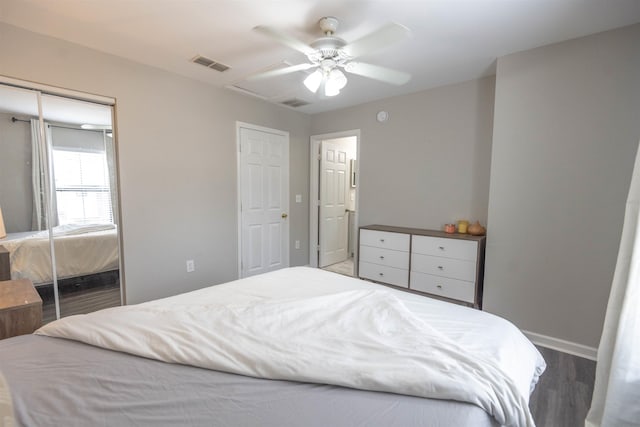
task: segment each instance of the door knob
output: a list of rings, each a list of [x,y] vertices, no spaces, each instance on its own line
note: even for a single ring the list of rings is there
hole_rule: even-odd
[[[288,214],[284,213],[282,213],[281,216],[283,218],[287,218],[288,216]]]

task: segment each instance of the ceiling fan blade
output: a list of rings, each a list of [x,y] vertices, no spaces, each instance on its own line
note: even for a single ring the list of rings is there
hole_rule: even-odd
[[[395,23],[390,23],[377,30],[343,47],[342,50],[347,54],[353,58],[358,57],[409,38],[412,32],[405,26]]]
[[[316,51],[312,47],[305,43],[285,33],[270,27],[266,26],[255,26],[253,30],[274,39],[280,43],[305,54],[306,55],[312,54]]]
[[[252,81],[279,76],[295,72],[300,71],[306,70],[310,68],[316,67],[317,65],[306,63],[302,63],[304,64],[300,64],[282,68],[278,68],[255,74],[250,76],[245,79],[248,81]]]
[[[396,85],[402,85],[410,81],[411,75],[405,72],[371,64],[359,62],[351,62],[345,65],[345,71],[354,74]]]

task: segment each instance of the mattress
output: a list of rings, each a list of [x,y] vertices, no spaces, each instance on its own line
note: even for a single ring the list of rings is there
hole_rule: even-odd
[[[288,381],[267,380],[151,360],[63,339],[29,335],[0,341],[0,365],[10,387],[17,424],[25,426],[204,426],[236,426],[275,427],[298,426],[320,427],[335,426],[403,426],[459,426],[488,427],[497,425],[487,413],[473,404],[351,389],[335,386]]]
[[[274,425],[321,425],[482,426],[497,425],[493,418],[477,405],[444,398],[429,398],[301,381],[288,381],[258,378],[149,359],[135,354],[137,348],[117,352],[65,339],[34,335],[0,341],[0,366],[11,389],[17,420],[26,425]],[[309,268],[293,268],[139,305],[143,309],[161,309],[166,318],[172,314],[166,309],[197,311],[214,299],[217,306],[251,300],[258,301],[284,297],[312,297],[363,290],[384,290],[424,322],[461,346],[465,354],[494,361],[510,378],[526,400],[544,367],[544,362],[534,346],[510,323],[484,312],[382,287],[371,283]],[[87,335],[94,336],[94,321],[108,318],[110,312],[105,310],[92,316],[67,318],[70,325],[85,320]],[[135,337],[117,319],[129,320],[123,311],[112,309],[118,315],[107,328],[115,330],[120,338]],[[150,327],[148,339],[139,341],[139,349],[155,341],[164,351],[164,334]],[[186,344],[176,348],[182,353],[192,352],[193,348]],[[101,346],[114,338],[102,339],[95,343]],[[190,333],[176,324],[179,334]],[[248,363],[261,365],[261,360]]]
[[[81,276],[119,269],[118,242],[117,229],[112,225],[104,225],[100,226],[92,225],[86,226],[67,225],[54,228],[54,243],[56,259],[56,270],[58,279],[62,279]],[[35,285],[52,283],[51,251],[48,231],[37,232],[10,233],[0,242],[10,253],[10,268],[12,280],[23,279],[30,279]]]

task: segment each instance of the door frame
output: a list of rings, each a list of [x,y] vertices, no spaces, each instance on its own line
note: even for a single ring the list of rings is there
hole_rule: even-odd
[[[237,199],[236,213],[237,221],[237,241],[238,245],[237,260],[237,266],[238,278],[242,278],[242,212],[241,207],[242,197],[241,150],[240,128],[245,128],[262,132],[270,133],[285,137],[287,148],[286,164],[289,174],[289,178],[287,184],[290,188],[290,137],[289,132],[239,121],[236,121],[236,181],[237,185],[236,189]],[[285,242],[287,246],[287,259],[283,261],[287,267],[290,265],[290,259],[291,255],[290,248],[290,221],[287,221],[286,236]],[[284,204],[288,213],[290,213],[290,198],[289,196]]]
[[[319,161],[318,154],[321,142],[325,140],[349,137],[356,137],[356,162],[355,215],[354,222],[357,230],[359,222],[359,196],[360,182],[359,178],[360,164],[360,129],[352,129],[354,130],[341,131],[323,134],[313,135],[310,138],[310,169],[309,204],[309,266],[318,268],[318,253],[319,241],[318,237],[319,229],[319,215],[318,211],[319,205]],[[357,267],[355,262],[358,258],[358,244],[354,245],[354,274],[356,274]]]

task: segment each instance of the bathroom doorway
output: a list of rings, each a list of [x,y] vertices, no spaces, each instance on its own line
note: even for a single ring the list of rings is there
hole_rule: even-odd
[[[337,133],[313,136],[311,140],[310,219],[310,265],[349,276],[356,276],[355,261],[357,254],[357,223],[358,161],[359,131],[349,131]]]

